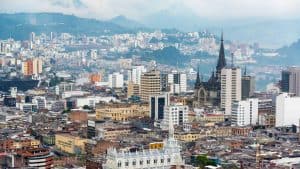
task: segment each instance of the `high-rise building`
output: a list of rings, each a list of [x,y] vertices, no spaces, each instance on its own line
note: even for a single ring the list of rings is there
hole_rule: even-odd
[[[164,115],[162,125],[161,127],[164,129],[168,129],[170,127],[169,124],[172,123],[175,125],[183,125],[183,124],[188,122],[188,112],[189,110],[187,105],[178,105],[174,104],[174,105],[165,106],[164,109]]]
[[[167,78],[169,91],[171,93],[181,93],[186,92],[187,88],[187,78],[186,74],[177,72],[178,71],[173,71],[172,73],[168,74]]]
[[[281,73],[281,84],[280,82],[281,87],[281,91],[284,92],[289,92],[289,86],[290,72],[286,70],[283,70]]]
[[[137,84],[132,83],[134,82],[130,82],[128,83],[127,92],[127,97],[129,98],[133,96],[140,96],[140,86]]]
[[[234,101],[232,105],[232,114],[231,112],[232,118],[232,124],[238,126],[256,125],[258,121],[258,99],[256,98],[253,98],[249,99],[241,101]]]
[[[297,125],[299,124],[300,114],[300,107],[297,105],[300,105],[300,97],[291,95],[291,94],[286,93],[282,93],[276,97],[276,119],[275,126],[278,127],[286,126]]]
[[[141,100],[145,102],[148,102],[151,95],[156,95],[160,94],[161,90],[160,81],[160,72],[155,70],[152,70],[148,72],[142,74],[141,79],[141,83],[140,90]]]
[[[33,59],[29,59],[23,62],[22,63],[22,72],[25,76],[32,75],[37,75],[41,73],[42,73],[43,63],[41,59],[35,58]]]
[[[287,70],[282,72],[282,77],[281,86],[283,91],[287,91],[287,88],[289,93],[293,93],[297,96],[300,96],[300,67],[291,67]]]
[[[223,68],[221,72],[221,108],[225,110],[225,115],[231,115],[231,109],[233,101],[240,101],[241,99],[241,69],[237,67],[225,67],[227,68]]]
[[[244,100],[253,96],[254,95],[255,87],[255,77],[253,76],[247,75],[245,70],[243,77],[242,75],[242,99]]]
[[[124,83],[124,81],[123,74],[118,73],[120,72],[116,72],[114,73],[109,75],[109,87],[112,88],[122,88]]]
[[[139,84],[140,86],[141,80],[141,75],[146,72],[146,68],[145,67],[140,65],[141,66],[133,66],[131,70],[128,70],[128,82],[133,82],[135,84]]]
[[[169,106],[170,101],[169,100],[169,93],[163,93],[165,94],[157,95],[150,96],[150,105],[149,103],[150,109],[150,118],[153,120],[162,120],[164,117],[164,108],[165,106]]]

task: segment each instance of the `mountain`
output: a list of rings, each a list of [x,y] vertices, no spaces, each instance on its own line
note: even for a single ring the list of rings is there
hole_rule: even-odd
[[[225,39],[230,40],[237,40],[241,42],[250,43],[258,42],[262,47],[271,48],[279,48],[285,45],[291,44],[292,42],[296,41],[300,34],[300,18],[290,19],[280,19],[282,18],[273,19],[260,17],[238,18],[227,19],[220,17],[220,19],[209,18],[197,15],[191,10],[183,4],[177,5],[171,7],[157,12],[147,16],[143,18],[141,22],[148,27],[153,28],[174,28],[184,32],[191,31],[207,30],[215,34],[219,34],[223,29]]]
[[[146,27],[142,24],[136,21],[129,19],[122,15],[120,15],[118,16],[113,18],[109,20],[110,23],[114,23],[115,24],[125,28],[136,29],[145,29]]]
[[[280,60],[285,63],[283,64],[292,65],[300,65],[300,61],[299,57],[300,51],[300,39],[297,39],[299,40],[295,42],[288,46],[283,47],[279,49],[278,50],[279,53],[281,58],[284,58]]]
[[[74,34],[98,35],[120,33],[128,33],[134,31],[127,27],[123,27],[117,24],[107,21],[101,21],[93,19],[80,18],[73,15],[68,15],[57,13],[17,13],[15,14],[0,14],[0,39],[6,39],[10,37],[19,40],[24,40],[28,39],[30,32],[43,33],[48,33],[53,32],[62,33],[62,32]]]

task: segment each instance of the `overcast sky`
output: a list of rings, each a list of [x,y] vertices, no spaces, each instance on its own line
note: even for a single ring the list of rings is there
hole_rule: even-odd
[[[276,18],[287,19],[300,18],[300,0],[0,0],[0,12],[7,12],[11,13],[16,12],[59,12],[68,14],[72,14],[83,17],[102,19],[108,19],[118,15],[123,15],[136,20],[142,20],[144,17],[163,10],[171,11],[175,13],[179,12],[181,6],[184,10],[189,9],[198,16],[214,19],[223,19],[238,18],[253,17]]]

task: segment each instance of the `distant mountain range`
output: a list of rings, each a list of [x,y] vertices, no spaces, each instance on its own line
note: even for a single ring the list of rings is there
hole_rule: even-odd
[[[20,40],[28,39],[30,32],[42,33],[58,32],[56,33],[68,32],[74,34],[99,35],[121,33],[133,33],[139,31],[151,31],[159,28],[165,32],[188,31],[196,31],[207,30],[218,35],[223,30],[225,39],[243,42],[257,42],[261,44],[265,47],[279,48],[283,46],[288,45],[296,41],[300,36],[300,19],[288,20],[265,20],[262,18],[252,18],[241,20],[234,19],[232,20],[210,20],[207,18],[200,18],[187,9],[180,12],[172,13],[172,10],[166,10],[144,17],[143,21],[139,22],[129,19],[124,16],[118,16],[106,21],[101,20],[82,18],[77,17],[73,15],[68,15],[57,13],[27,13],[5,14],[0,14],[0,39],[6,39],[10,37]]]
[[[121,26],[126,22],[130,25],[135,25],[128,23],[131,21],[120,18],[116,18],[111,21],[101,21],[93,19],[80,18],[72,15],[66,15],[58,13],[19,13],[15,14],[0,14],[0,38],[5,39],[11,37],[20,40],[24,40],[29,38],[30,32],[42,33],[46,33],[55,32],[60,33],[65,32],[75,34],[98,35],[120,33],[127,33],[134,31],[129,27],[125,27]]]

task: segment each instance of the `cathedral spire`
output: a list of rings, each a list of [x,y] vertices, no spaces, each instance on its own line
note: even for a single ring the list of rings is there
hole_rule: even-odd
[[[222,31],[221,38],[221,43],[220,48],[218,61],[216,69],[218,70],[216,71],[219,71],[226,66],[226,62],[225,55],[224,44],[223,33]]]
[[[199,65],[198,67],[196,80],[194,89],[195,87],[195,89],[199,88],[200,84],[201,86],[201,81],[199,69]]]

